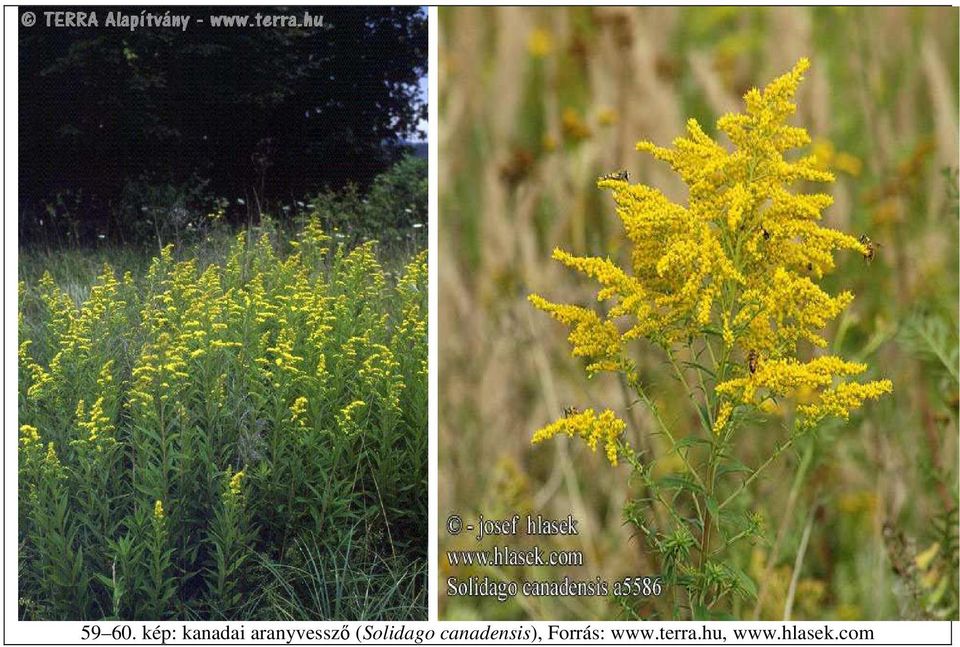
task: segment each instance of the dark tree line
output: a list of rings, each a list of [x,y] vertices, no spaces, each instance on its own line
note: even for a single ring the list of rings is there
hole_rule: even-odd
[[[325,18],[322,28],[215,28],[192,20],[185,32],[177,28],[107,29],[102,22],[110,9],[136,13],[144,8],[95,7],[101,27],[46,28],[43,12],[64,8],[27,8],[39,17],[34,27],[19,27],[19,90],[20,240],[50,240],[43,227],[56,230],[57,239],[81,242],[100,236],[127,239],[135,235],[139,198],[164,186],[189,203],[220,196],[256,205],[297,198],[309,192],[350,182],[363,186],[402,154],[401,142],[413,135],[427,111],[417,85],[427,68],[426,12],[417,7],[306,7]],[[146,8],[206,18],[211,14],[303,14],[305,7],[176,7]]]

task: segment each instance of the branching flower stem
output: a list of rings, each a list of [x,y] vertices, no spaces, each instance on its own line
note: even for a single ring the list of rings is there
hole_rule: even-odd
[[[809,193],[795,188],[835,179],[815,153],[799,156],[790,151],[810,145],[809,133],[787,121],[797,111],[793,99],[810,61],[804,59],[761,91],[754,88],[744,95],[745,111],[720,117],[715,127],[733,147],[713,138],[692,118],[685,133],[666,148],[643,140],[636,146],[671,167],[689,189],[686,203],[675,203],[659,190],[614,174],[601,177],[597,186],[611,192],[631,246],[630,263],[622,266],[609,257],[581,257],[556,248],[552,258],[598,282],[599,311],[576,304],[554,303],[533,293],[531,303],[568,327],[573,357],[585,359],[587,375],[618,372],[650,411],[658,432],[669,443],[664,456],[677,455],[682,465],[670,466],[675,473],[653,479],[650,471],[660,456],[648,456],[644,465],[619,435],[629,426],[610,410],[569,415],[534,432],[534,443],[562,433],[583,438],[593,450],[602,439],[612,466],[626,454],[634,471],[644,477],[642,498],[630,501],[629,520],[641,520],[640,503],[667,508],[675,525],[650,531],[642,520],[649,549],[657,554],[676,585],[685,588],[692,617],[711,617],[729,598],[754,596],[756,586],[732,561],[716,559],[737,541],[762,535],[759,512],[727,510],[796,440],[832,419],[847,419],[854,409],[893,390],[890,380],[858,381],[852,377],[867,372],[868,365],[823,352],[805,358],[807,348],[829,346],[823,332],[854,298],[852,292],[827,293],[819,280],[835,268],[834,253],[846,249],[868,257],[870,250],[854,236],[821,226],[822,212],[833,202],[828,192]],[[703,434],[669,426],[639,378],[628,345],[641,338],[664,353],[689,402],[695,407]],[[780,414],[792,420],[788,435],[752,472],[733,457],[734,438],[750,420],[772,420]],[[742,512],[751,530],[745,533],[731,519]],[[728,475],[748,471],[738,482]]]

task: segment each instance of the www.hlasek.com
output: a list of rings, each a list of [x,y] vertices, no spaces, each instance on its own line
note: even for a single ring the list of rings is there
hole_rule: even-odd
[[[301,14],[273,14],[258,12],[247,14],[220,14],[203,17],[185,14],[178,14],[170,11],[154,12],[143,10],[138,13],[119,11],[98,12],[94,11],[42,11],[44,26],[54,28],[98,27],[126,29],[132,32],[141,29],[178,29],[185,32],[190,25],[208,25],[213,28],[319,28],[324,26],[324,17],[305,11]],[[21,15],[21,23],[25,28],[35,25],[36,17],[33,12],[26,12]]]
[[[668,641],[724,643],[729,641],[733,643],[780,642],[790,641],[807,642],[853,641],[874,641],[874,633],[872,629],[864,628],[837,628],[826,625],[811,627],[784,624],[777,627],[709,627],[705,625],[686,627],[618,627],[609,629],[609,637],[616,642],[635,642]]]

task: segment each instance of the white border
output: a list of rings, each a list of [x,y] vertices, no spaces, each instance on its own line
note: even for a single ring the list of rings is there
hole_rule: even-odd
[[[438,565],[438,458],[439,442],[438,423],[439,401],[438,376],[438,305],[439,301],[438,262],[439,251],[438,236],[438,153],[438,33],[437,6],[429,6],[428,80],[428,145],[429,167],[428,182],[429,186],[428,225],[428,403],[429,410],[428,421],[429,454],[428,459],[429,486],[428,553],[428,573],[429,619],[435,623],[438,619],[439,570]]]
[[[18,276],[17,255],[18,229],[18,8],[4,6],[2,26],[4,40],[3,66],[4,70],[3,107],[4,122],[3,135],[4,164],[3,265],[3,326],[4,336],[3,399],[4,421],[3,452],[4,474],[4,560],[3,564],[4,584],[4,621],[17,618],[18,606],[18,574],[17,551],[18,541],[17,486],[18,398],[17,394]]]

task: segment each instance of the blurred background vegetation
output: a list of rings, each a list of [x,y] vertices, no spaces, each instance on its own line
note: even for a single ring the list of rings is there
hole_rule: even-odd
[[[622,607],[610,598],[519,598],[506,601],[446,597],[446,578],[547,579],[650,575],[642,545],[624,523],[621,511],[629,491],[627,468],[612,469],[582,445],[560,441],[532,449],[530,434],[570,406],[609,406],[622,413],[631,405],[614,379],[585,380],[580,364],[569,356],[566,331],[526,303],[530,291],[565,302],[589,302],[592,284],[548,259],[555,245],[579,254],[623,256],[625,240],[608,196],[595,188],[596,177],[619,169],[683,202],[682,187],[667,167],[633,150],[639,138],[667,145],[692,115],[712,134],[716,117],[740,109],[742,94],[788,70],[803,55],[814,64],[799,92],[797,124],[808,128],[821,163],[837,175],[825,225],[879,242],[878,255],[870,264],[856,254],[843,255],[825,285],[830,292],[851,289],[858,297],[827,336],[841,355],[870,363],[872,375],[892,378],[895,394],[869,406],[782,460],[754,485],[750,506],[765,518],[768,540],[735,557],[758,585],[758,596],[735,610],[741,618],[852,619],[957,618],[958,292],[958,11],[954,8],[440,8],[440,333],[440,520],[455,512],[472,519],[527,512],[580,518],[580,536],[538,540],[543,549],[582,549],[586,566],[567,569],[451,569],[443,551],[478,547],[468,533],[452,539],[441,527],[440,617],[463,619],[605,619],[625,616]],[[637,345],[637,358],[660,404],[677,422],[692,418],[661,359]],[[781,439],[759,428],[741,436],[737,458],[753,466]],[[662,446],[645,411],[635,406],[627,438]],[[631,612],[657,614],[656,601]]]

